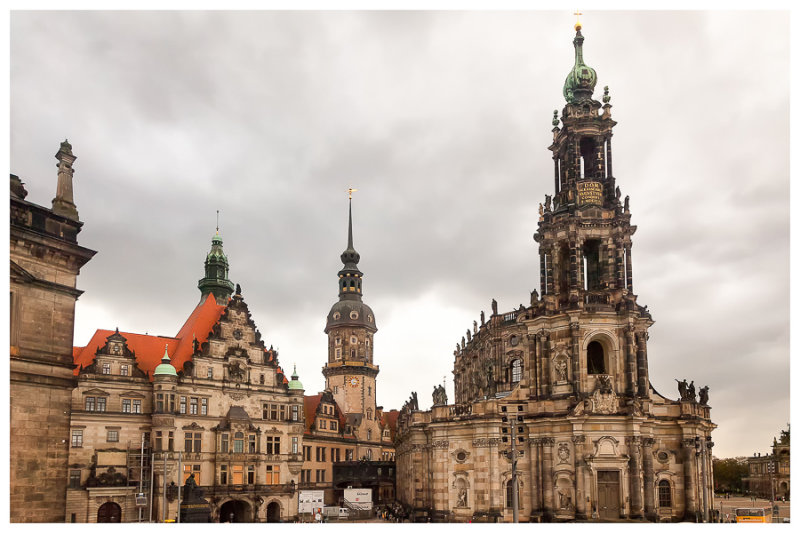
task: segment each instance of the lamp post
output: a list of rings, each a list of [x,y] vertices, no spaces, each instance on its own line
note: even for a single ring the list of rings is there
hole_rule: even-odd
[[[511,468],[512,500],[513,522],[518,524],[519,502],[519,490],[517,478],[517,459],[523,453],[517,451],[516,446],[518,438],[520,443],[524,442],[524,437],[517,435],[517,424],[520,424],[519,433],[524,433],[523,417],[522,414],[508,416],[507,411],[507,406],[502,406],[500,411],[507,414],[502,417],[502,423],[511,425],[502,427],[503,434],[510,432],[510,438],[511,450],[506,452],[511,462]],[[509,436],[502,436],[502,443],[509,443]],[[518,412],[522,412],[522,405],[517,405]]]

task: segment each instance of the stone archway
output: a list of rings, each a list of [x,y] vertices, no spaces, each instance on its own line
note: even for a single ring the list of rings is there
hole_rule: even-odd
[[[121,523],[121,508],[116,502],[107,502],[99,507],[97,515],[97,523]]]
[[[272,501],[274,502],[269,503],[266,509],[266,521],[272,523],[281,522],[281,511],[280,506],[278,502]]]
[[[224,503],[220,508],[219,516],[221,523],[229,522],[238,523],[252,522],[253,520],[251,507],[249,503],[241,500],[231,500]]]

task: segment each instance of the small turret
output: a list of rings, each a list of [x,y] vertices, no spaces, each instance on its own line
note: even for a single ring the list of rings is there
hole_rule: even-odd
[[[175,368],[171,363],[168,353],[168,346],[165,345],[165,351],[160,364],[155,368],[153,376],[172,376],[177,377],[177,372]]]
[[[219,227],[217,227],[217,231],[215,235],[212,239],[212,246],[205,260],[205,277],[198,281],[198,287],[201,292],[201,302],[205,301],[209,293],[213,294],[216,300],[219,305],[226,305],[234,289],[234,284],[228,279],[229,264],[228,260],[223,250],[223,242],[219,232]]]
[[[296,363],[294,367],[290,382],[289,381],[288,388],[291,390],[303,390],[304,388],[302,383],[298,380],[298,376],[296,370]]]

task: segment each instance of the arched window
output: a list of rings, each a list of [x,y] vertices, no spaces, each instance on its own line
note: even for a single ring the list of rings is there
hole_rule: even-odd
[[[367,460],[372,460],[372,449],[368,449],[367,452]]]
[[[372,420],[372,409],[370,408],[368,408],[366,412],[367,418],[368,420]]]
[[[670,484],[668,480],[665,479],[658,482],[658,495],[659,507],[664,508],[672,508],[671,493],[671,489]]]
[[[513,490],[514,484],[510,479],[506,484],[506,507],[510,508],[513,507]]]
[[[598,341],[591,341],[587,348],[587,370],[588,374],[606,374],[605,359],[605,355],[603,347]]]
[[[521,380],[522,374],[522,359],[513,359],[511,367],[511,379],[512,383],[517,383]]]
[[[244,434],[241,432],[236,432],[234,435],[234,453],[244,453]]]

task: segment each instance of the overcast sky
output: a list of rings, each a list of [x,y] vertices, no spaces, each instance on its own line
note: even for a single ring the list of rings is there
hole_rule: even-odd
[[[49,207],[56,188],[55,152],[66,137],[76,153],[74,192],[83,228],[78,242],[99,252],[81,271],[74,343],[83,346],[98,328],[174,336],[199,300],[197,285],[214,230],[217,208],[232,280],[240,284],[254,320],[288,372],[295,363],[308,395],[322,390],[326,355],[325,316],[336,299],[339,256],[346,246],[347,188],[353,186],[354,240],[364,274],[364,299],[376,313],[375,362],[379,365],[378,404],[398,409],[413,389],[419,392],[421,407],[428,408],[433,386],[445,379],[451,400],[453,348],[494,297],[502,312],[528,302],[531,289],[539,288],[538,248],[534,241],[539,203],[554,190],[550,145],[553,109],[563,109],[562,85],[573,63],[573,16],[566,12],[115,12],[14,12],[11,16],[11,168],[26,184],[29,200]],[[716,456],[764,453],[789,420],[789,16],[782,12],[606,12],[584,14],[584,60],[598,72],[597,99],[609,84],[615,121],[614,172],[623,195],[629,195],[634,225],[633,271],[635,291],[653,314],[648,352],[652,385],[662,394],[676,399],[675,377],[710,386]]]

